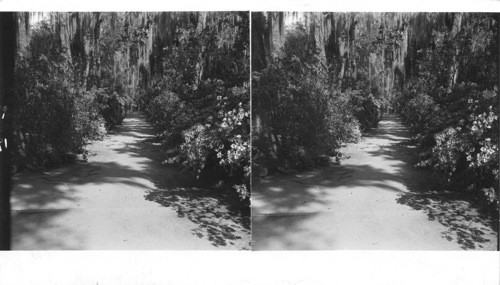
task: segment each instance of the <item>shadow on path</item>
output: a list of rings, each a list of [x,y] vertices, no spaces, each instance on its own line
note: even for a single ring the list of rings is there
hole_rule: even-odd
[[[138,157],[148,157],[152,162],[147,173],[148,177],[155,185],[156,189],[147,191],[146,200],[153,201],[161,205],[175,210],[179,218],[186,218],[197,225],[192,234],[200,238],[206,238],[216,247],[234,245],[237,241],[245,243],[244,249],[250,249],[250,207],[241,203],[231,190],[227,191],[205,187],[202,181],[198,181],[189,174],[183,173],[174,167],[163,165],[164,156],[161,144],[155,137],[146,136],[144,140],[126,144],[119,152],[125,152]],[[144,124],[135,128],[128,128],[127,135],[134,134],[153,134],[153,130],[148,126]],[[140,127],[148,129],[141,131]],[[144,122],[144,117],[139,120]],[[124,130],[119,130],[121,134]]]
[[[203,187],[199,182],[176,168],[162,165],[163,155],[162,146],[155,138],[153,129],[146,123],[143,115],[133,114],[125,120],[123,125],[108,134],[103,141],[97,141],[89,146],[90,153],[88,162],[79,162],[59,168],[42,171],[27,171],[14,177],[11,202],[13,206],[13,245],[29,243],[33,247],[56,249],[86,249],[86,243],[80,232],[79,225],[64,225],[65,216],[72,212],[74,221],[75,211],[97,209],[147,207],[142,201],[153,201],[162,206],[171,208],[177,212],[179,218],[189,219],[194,225],[193,235],[209,240],[214,246],[222,247],[237,244],[231,248],[249,248],[250,234],[250,212],[248,207],[241,206],[227,193]],[[49,235],[44,229],[51,229]]]
[[[340,248],[336,243],[352,246],[357,245],[348,239],[359,239],[359,244],[367,248],[369,240],[386,239],[385,249],[390,249],[391,242],[397,248],[451,248],[496,250],[498,235],[498,215],[484,212],[471,194],[450,190],[432,171],[414,167],[418,160],[417,150],[410,140],[410,134],[396,115],[389,115],[381,121],[378,128],[365,135],[359,143],[350,145],[342,150],[345,155],[341,165],[334,165],[301,172],[294,175],[277,175],[263,179],[253,187],[252,210],[254,244],[255,248],[272,249],[274,245],[282,249],[314,249]],[[414,245],[405,238],[411,238],[418,242],[420,236],[433,245],[427,245],[423,242]],[[448,246],[446,240],[459,246]],[[420,212],[425,215],[418,215],[412,211]],[[330,224],[340,222],[342,226]],[[426,217],[430,224],[424,224]],[[437,226],[430,223],[438,223],[442,226]],[[347,232],[358,236],[351,236]]]
[[[493,213],[480,203],[476,193],[465,192],[459,189],[453,190],[453,186],[448,185],[442,178],[436,176],[431,170],[413,167],[418,162],[417,147],[408,139],[409,133],[403,125],[400,118],[394,115],[386,118],[394,123],[390,129],[380,129],[373,131],[372,136],[389,138],[395,142],[385,146],[370,154],[395,158],[404,162],[401,173],[401,180],[410,191],[406,193],[401,193],[396,201],[401,204],[406,205],[415,210],[424,212],[430,221],[437,221],[448,229],[440,234],[449,241],[456,241],[463,250],[482,249],[487,242],[497,244],[498,236],[498,213]],[[394,136],[400,136],[406,139],[394,140]],[[389,136],[386,132],[390,132]]]
[[[215,246],[226,246],[229,244],[234,245],[236,240],[242,240],[242,233],[250,236],[250,212],[249,207],[242,207],[232,206],[237,201],[230,201],[227,194],[218,192],[218,189],[204,189],[196,187],[177,187],[173,189],[168,189],[160,186],[158,190],[151,191],[146,195],[146,199],[174,209],[177,213],[178,217],[188,219],[198,226],[193,230],[193,234],[201,238],[206,238]],[[251,249],[247,246],[246,249]]]
[[[390,144],[371,154],[393,157],[404,162],[401,174],[402,181],[410,191],[406,193],[401,193],[396,201],[401,204],[406,205],[417,211],[423,211],[427,216],[429,221],[437,221],[448,229],[440,234],[449,241],[456,241],[463,250],[475,249],[482,249],[487,242],[497,244],[497,240],[491,240],[491,237],[498,239],[498,213],[493,213],[486,211],[484,205],[480,204],[473,193],[464,192],[459,189],[451,191],[451,187],[438,177],[430,170],[413,167],[418,162],[417,147],[409,139],[393,140],[395,144]],[[395,123],[389,131],[390,135],[384,134],[385,138],[396,136],[409,137],[399,117],[393,116],[387,118]],[[380,137],[380,132],[387,131],[379,129],[371,134]]]
[[[436,220],[447,228],[446,232],[442,232],[442,237],[450,241],[456,241],[463,250],[476,249],[483,249],[485,243],[496,242],[487,237],[494,236],[498,236],[498,227],[493,218],[487,213],[481,211],[481,208],[474,203],[474,199],[471,195],[464,193],[445,191],[438,191],[434,192],[412,193],[405,194],[397,199],[398,203],[410,206],[415,210],[424,211],[431,222]]]

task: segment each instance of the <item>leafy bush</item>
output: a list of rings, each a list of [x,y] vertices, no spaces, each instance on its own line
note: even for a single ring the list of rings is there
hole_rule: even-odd
[[[249,114],[249,110],[248,102],[240,101],[237,107],[229,110],[225,108],[229,100],[227,97],[218,96],[218,99],[216,116],[207,118],[205,124],[197,124],[182,132],[184,141],[180,146],[180,154],[171,159],[181,163],[187,169],[200,173],[209,164],[208,160],[211,153],[215,153],[217,158],[218,164],[224,167],[229,176],[233,176],[237,172],[241,172],[246,165],[249,155],[249,135],[245,135],[245,129],[248,125]],[[234,87],[233,92],[247,92]],[[249,98],[247,93],[246,96],[240,96],[241,99]]]
[[[105,126],[109,128],[122,122],[124,115],[124,100],[116,93],[109,95],[104,88],[94,88],[87,90],[79,84],[73,69],[64,56],[65,52],[61,46],[58,38],[44,21],[40,26],[32,30],[30,43],[28,47],[29,57],[19,57],[16,67],[16,81],[24,84],[17,84],[17,89],[15,93],[14,128],[17,148],[14,152],[14,161],[19,167],[28,165],[46,167],[59,165],[73,159],[78,154],[85,154],[85,146],[89,140],[102,138],[106,132]]]
[[[349,90],[345,93],[349,94],[351,102],[350,103],[353,109],[353,113],[359,123],[360,127],[362,131],[366,131],[377,127],[382,115],[382,102],[374,97],[371,93],[367,95],[361,95],[361,90],[351,91]]]
[[[481,189],[491,203],[497,201],[498,185],[498,171],[499,167],[498,144],[499,137],[498,112],[497,107],[493,108],[498,101],[494,99],[497,96],[491,91],[484,91],[482,101],[470,99],[470,114],[464,118],[460,120],[457,126],[451,126],[440,132],[434,135],[436,143],[432,150],[432,154],[430,158],[420,164],[423,165],[430,165],[436,170],[444,174],[448,180],[465,184],[470,189]]]
[[[249,202],[250,150],[249,120],[250,116],[247,54],[245,50],[248,46],[248,37],[241,37],[241,33],[248,32],[239,25],[249,20],[238,13],[238,17],[224,17],[218,22],[207,23],[206,28],[198,29],[195,25],[177,29],[178,44],[165,48],[165,56],[162,63],[163,72],[151,80],[139,97],[140,106],[144,109],[150,122],[154,125],[167,150],[166,163],[179,165],[186,171],[193,173],[197,178],[218,186],[224,183],[227,188],[231,188],[245,201]],[[224,30],[224,37],[221,37],[221,30]]]
[[[225,96],[218,95],[214,106],[210,115],[205,117],[202,122],[190,125],[194,120],[194,113],[186,112],[192,109],[181,103],[177,97],[171,92],[164,93],[156,98],[150,103],[148,111],[152,113],[151,118],[158,128],[163,130],[162,134],[165,138],[167,146],[170,146],[170,154],[164,163],[176,163],[180,165],[186,170],[195,174],[198,178],[203,177],[218,178],[213,184],[222,180],[239,191],[241,198],[246,199],[249,195],[245,181],[249,180],[250,171],[249,166],[250,148],[248,128],[249,124],[249,100],[248,88],[242,87],[235,87],[230,90],[225,90]],[[181,142],[171,139],[178,135],[181,137]],[[169,106],[168,108],[159,110],[158,106]],[[175,119],[168,118],[175,115]]]
[[[253,140],[255,146],[254,157],[256,164],[281,166],[287,168],[299,168],[315,166],[322,155],[335,156],[341,144],[352,139],[356,128],[351,128],[356,119],[348,112],[347,101],[338,93],[328,93],[326,82],[320,77],[326,74],[317,72],[323,72],[311,64],[304,63],[295,57],[283,59],[280,65],[272,66],[260,73],[254,73],[253,95],[260,100],[259,113],[270,117],[265,119],[267,124],[254,131]]]
[[[406,84],[404,94],[398,98],[399,103],[404,105],[403,114],[406,122],[416,134],[416,138],[420,145],[422,161],[418,165],[432,167],[435,171],[440,173],[450,182],[461,188],[477,192],[498,208],[498,194],[499,190],[498,171],[499,164],[498,155],[498,146],[499,140],[497,83],[490,79],[496,74],[495,69],[486,59],[492,56],[495,46],[491,31],[485,33],[484,26],[472,24],[472,30],[476,29],[478,33],[464,33],[457,39],[451,38],[449,31],[436,32],[433,36],[437,47],[422,54],[418,62],[418,76]],[[459,77],[471,81],[453,82],[451,75],[453,61],[451,55],[459,50],[463,57],[458,63]],[[467,61],[467,67],[461,64]]]
[[[16,145],[20,146],[14,154],[15,160],[19,165],[39,165],[43,166],[58,165],[78,153],[82,153],[85,142],[84,130],[90,126],[81,120],[83,111],[80,107],[89,103],[84,100],[76,100],[78,92],[73,87],[68,66],[66,65],[60,48],[51,48],[51,42],[54,36],[46,25],[34,31],[33,38],[29,48],[31,52],[30,58],[20,58],[17,64],[16,75],[16,81],[24,84],[18,84],[15,95],[16,107],[13,128],[18,135]]]
[[[187,116],[183,116],[180,112],[181,108],[180,105],[180,101],[177,95],[167,90],[166,92],[162,93],[150,101],[146,108],[146,112],[150,121],[155,125],[157,129],[161,131],[163,139],[169,139],[174,141],[179,141],[179,139],[174,139],[180,136],[181,130],[175,127],[186,125],[179,122]]]
[[[341,92],[325,62],[321,60],[318,50],[312,45],[303,47],[309,38],[303,26],[299,25],[287,33],[281,53],[282,57],[274,60],[270,66],[258,72],[253,73],[252,97],[254,106],[253,157],[254,169],[265,168],[300,168],[313,167],[324,161],[324,157],[339,156],[338,150],[344,143],[355,141],[361,136],[361,131],[376,126],[380,118],[380,102],[374,96],[366,95],[360,90],[348,90]]]
[[[24,134],[25,141],[19,143],[26,146],[22,153],[17,154],[27,160],[20,164],[40,165],[43,166],[54,165],[58,165],[64,162],[67,154],[72,154],[83,153],[83,147],[85,143],[85,138],[84,129],[88,128],[84,122],[78,119],[82,117],[81,110],[78,108],[76,100],[67,95],[71,92],[68,86],[64,86],[64,82],[56,81],[51,81],[25,86],[27,90],[18,92],[19,108],[14,125],[18,132]]]
[[[117,94],[117,92],[114,92],[110,95],[103,93],[99,93],[99,95],[106,95],[104,96],[99,96],[95,99],[100,103],[100,109],[99,111],[106,123],[107,128],[111,128],[118,125],[121,125],[125,117],[126,113],[125,107],[126,105],[126,100],[122,97]]]
[[[430,127],[430,123],[435,120],[440,111],[438,105],[434,102],[433,98],[427,95],[423,94],[419,94],[409,101],[403,109],[402,114],[404,116],[406,124],[408,124],[415,132],[420,133],[424,131]]]
[[[123,97],[118,95],[116,91],[110,94],[110,92],[103,88],[98,88],[94,86],[91,90],[85,91],[87,95],[91,100],[95,110],[87,110],[90,112],[95,111],[98,113],[93,115],[93,120],[104,120],[106,128],[109,129],[121,124],[126,114],[125,105],[126,107],[126,101]]]
[[[85,91],[79,90],[79,92],[75,97],[75,101],[76,107],[79,111],[73,115],[76,124],[75,128],[83,133],[87,141],[90,140],[102,139],[107,132],[106,127],[106,123],[100,112],[100,105],[97,103],[95,93],[91,91]]]

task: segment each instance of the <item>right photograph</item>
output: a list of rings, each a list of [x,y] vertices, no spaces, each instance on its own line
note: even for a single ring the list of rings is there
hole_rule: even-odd
[[[252,250],[498,250],[499,200],[499,40],[498,33],[500,14],[484,13],[346,13],[324,12],[252,12],[251,18],[252,110]]]

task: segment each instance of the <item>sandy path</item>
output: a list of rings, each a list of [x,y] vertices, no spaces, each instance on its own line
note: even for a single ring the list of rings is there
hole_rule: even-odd
[[[497,235],[491,226],[491,220],[479,212],[466,196],[448,191],[436,192],[438,186],[429,171],[415,169],[412,162],[415,158],[414,148],[408,144],[409,134],[396,116],[392,115],[381,121],[379,128],[363,138],[359,143],[347,146],[342,151],[347,158],[339,165],[321,168],[294,175],[276,175],[263,180],[253,189],[252,200],[252,216],[253,250],[351,249],[459,250],[464,249],[478,249],[497,250]]]
[[[239,209],[234,209],[224,202],[223,195],[212,190],[196,187],[195,183],[175,169],[160,165],[163,155],[160,151],[161,146],[153,140],[153,131],[140,115],[135,114],[124,120],[123,126],[111,133],[102,141],[97,141],[89,146],[89,158],[87,163],[81,163],[43,172],[28,171],[15,177],[12,191],[13,249],[249,249],[250,235],[248,219],[240,215]]]

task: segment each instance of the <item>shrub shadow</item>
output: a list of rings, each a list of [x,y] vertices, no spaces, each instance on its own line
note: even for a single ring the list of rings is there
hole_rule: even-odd
[[[244,243],[248,239],[248,244],[244,245],[242,249],[250,249],[250,206],[241,202],[235,192],[231,189],[214,189],[208,186],[207,181],[198,180],[190,175],[182,172],[175,167],[163,165],[164,151],[159,139],[155,138],[153,128],[146,124],[139,124],[128,131],[140,134],[150,134],[150,136],[141,136],[145,139],[134,143],[129,143],[118,151],[126,152],[134,156],[147,157],[151,160],[151,164],[148,168],[148,177],[155,185],[156,190],[148,190],[145,200],[153,201],[165,207],[171,208],[176,211],[179,218],[187,218],[197,226],[191,231],[196,237],[208,239],[214,246],[219,247]],[[144,121],[143,116],[138,122]]]
[[[493,238],[498,238],[498,213],[490,213],[469,193],[450,191],[444,182],[430,170],[413,167],[419,161],[416,146],[411,143],[409,130],[401,125],[401,121],[396,115],[389,115],[380,125],[378,129],[373,129],[364,137],[374,139],[356,151],[362,151],[375,159],[371,164],[360,161],[302,171],[294,175],[278,174],[261,180],[256,179],[252,190],[253,226],[253,243],[256,248],[265,248],[260,243],[277,244],[277,241],[289,248],[310,248],[304,241],[291,240],[287,237],[316,216],[310,212],[334,211],[335,201],[327,201],[328,191],[338,191],[340,186],[346,191],[352,188],[364,188],[368,191],[389,191],[396,192],[396,202],[425,213],[430,221],[437,221],[448,229],[441,233],[443,238],[457,243],[464,249],[491,249]],[[378,166],[377,159],[383,159],[384,165]],[[318,234],[311,242],[322,237]],[[331,241],[320,241],[325,244],[331,244]],[[380,145],[376,140],[382,140]]]
[[[433,221],[437,221],[448,228],[445,232],[442,232],[442,237],[450,241],[455,240],[460,246],[464,250],[485,248],[483,244],[492,241],[488,238],[493,236],[498,236],[498,226],[489,215],[484,212],[476,205],[474,205],[474,201],[470,194],[466,193],[443,191],[437,191],[435,192],[410,193],[400,196],[397,200],[397,202],[411,207],[416,210],[423,211],[427,214],[429,220]]]
[[[179,218],[187,218],[197,226],[191,232],[200,238],[207,238],[215,247],[226,246],[229,244],[234,245],[235,241],[243,239],[242,232],[246,235],[250,235],[250,214],[249,207],[242,207],[234,206],[235,201],[231,201],[230,195],[219,190],[215,189],[204,189],[196,187],[177,187],[173,188],[159,187],[158,189],[151,191],[146,195],[146,199],[152,201],[159,203],[163,206],[172,208],[176,211]]]
[[[110,143],[108,151],[127,154],[129,159],[135,160],[133,167],[128,165],[128,161],[110,162],[105,159],[95,160],[92,153],[88,163],[80,161],[59,168],[42,171],[27,171],[14,177],[11,200],[13,204],[12,215],[13,227],[12,240],[13,244],[20,244],[28,239],[31,244],[38,244],[37,248],[64,249],[80,249],[82,243],[77,239],[77,233],[64,231],[70,230],[71,226],[65,227],[57,222],[70,210],[79,208],[80,198],[74,187],[88,184],[94,191],[101,191],[99,186],[105,184],[123,184],[145,192],[145,199],[176,210],[180,218],[187,218],[195,224],[193,235],[210,240],[214,245],[223,246],[235,243],[242,240],[250,240],[250,210],[248,205],[244,205],[231,193],[235,191],[222,191],[205,187],[202,183],[173,167],[162,165],[163,155],[162,146],[155,139],[153,129],[144,122],[144,116],[133,114],[126,120],[125,126],[120,126],[112,133],[116,135],[136,138],[122,143],[115,136]],[[44,234],[44,229],[51,229],[71,238],[65,239],[52,239]],[[147,181],[153,182],[155,189],[151,191],[151,185]]]
[[[396,201],[401,204],[406,205],[416,210],[425,212],[430,221],[437,221],[448,229],[442,233],[442,237],[448,240],[457,242],[463,250],[483,249],[485,243],[490,243],[494,237],[498,245],[498,213],[493,211],[477,197],[477,193],[466,192],[458,187],[448,183],[441,177],[431,170],[414,166],[418,161],[417,147],[409,138],[392,141],[394,142],[376,152],[372,152],[373,155],[383,155],[397,158],[405,163],[402,167],[401,178],[410,192],[400,194]],[[408,137],[409,132],[399,128],[391,131],[402,137]],[[398,117],[391,119],[401,121]]]

